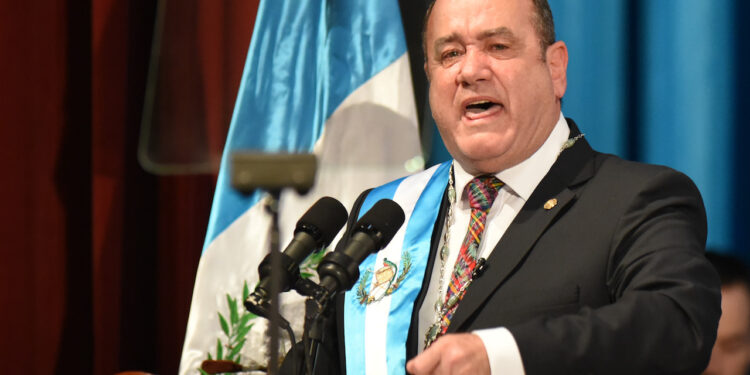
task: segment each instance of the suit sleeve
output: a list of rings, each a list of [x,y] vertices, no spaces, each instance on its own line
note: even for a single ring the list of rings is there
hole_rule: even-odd
[[[715,338],[720,312],[720,290],[718,277],[704,256],[706,233],[706,222],[703,204],[697,189],[689,178],[671,170],[665,170],[645,180],[627,205],[612,236],[607,273],[607,287],[612,303],[596,308],[584,307],[574,314],[550,318],[538,318],[508,327],[517,342],[527,374],[699,374],[707,365]]]

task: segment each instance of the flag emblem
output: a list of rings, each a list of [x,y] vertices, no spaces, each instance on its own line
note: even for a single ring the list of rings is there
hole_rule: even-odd
[[[383,259],[383,266],[375,271],[372,287],[367,292],[367,283],[371,280],[373,273],[372,268],[368,268],[362,275],[358,284],[357,295],[360,305],[367,305],[382,300],[383,298],[392,294],[396,291],[407,276],[412,266],[411,256],[408,251],[404,251],[401,255],[401,271],[398,275],[398,266],[386,258]]]

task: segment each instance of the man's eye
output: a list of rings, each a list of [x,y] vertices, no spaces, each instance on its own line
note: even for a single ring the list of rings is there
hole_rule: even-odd
[[[453,50],[445,52],[441,55],[441,57],[443,60],[454,58],[459,56],[461,54],[457,51]]]
[[[502,44],[493,44],[492,47],[493,50],[500,51],[504,50],[508,48],[506,45]]]

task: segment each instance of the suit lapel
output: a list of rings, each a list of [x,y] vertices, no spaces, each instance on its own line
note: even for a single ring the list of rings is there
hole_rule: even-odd
[[[594,152],[585,140],[581,139],[574,146],[562,153],[550,170],[540,183],[500,240],[487,260],[485,272],[473,281],[453,316],[448,332],[455,332],[462,329],[462,326],[486,300],[511,274],[522,262],[524,258],[545,231],[557,217],[564,215],[570,205],[574,204],[576,196],[575,187],[591,178],[594,172]],[[568,119],[572,137],[580,133],[573,121]],[[556,199],[558,203],[551,208],[543,206],[551,199]]]

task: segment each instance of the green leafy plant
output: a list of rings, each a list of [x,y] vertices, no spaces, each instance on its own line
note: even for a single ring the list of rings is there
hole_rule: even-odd
[[[217,338],[216,345],[215,358],[208,352],[208,359],[227,360],[239,363],[240,353],[246,341],[246,336],[250,331],[254,324],[252,322],[257,316],[240,307],[238,300],[227,293],[226,297],[229,310],[229,320],[220,312],[217,312],[221,328],[227,340],[222,342],[222,338]],[[241,301],[245,301],[249,295],[249,289],[246,281],[244,283]],[[209,375],[205,371],[199,369],[202,375]]]
[[[216,341],[215,355],[213,357],[210,351],[207,355],[208,360],[228,360],[239,364],[240,353],[246,341],[246,337],[253,326],[252,322],[257,316],[245,310],[241,305],[236,298],[232,298],[230,294],[226,294],[226,297],[229,310],[228,319],[221,312],[217,312],[221,328],[226,338],[224,342],[220,336]],[[309,278],[314,276],[318,265],[326,253],[328,249],[326,248],[312,254],[306,258],[300,266],[300,275],[304,278]],[[243,287],[242,299],[239,301],[245,301],[249,295],[249,289],[246,281]],[[201,375],[209,375],[209,374],[199,368]]]

